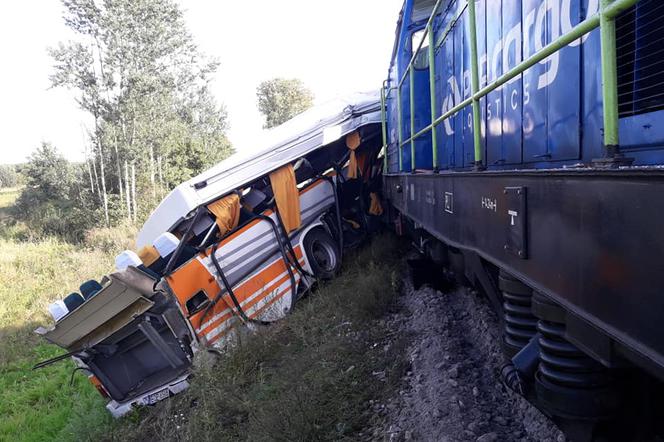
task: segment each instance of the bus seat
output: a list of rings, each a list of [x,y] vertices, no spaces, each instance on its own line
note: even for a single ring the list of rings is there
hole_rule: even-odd
[[[68,311],[70,312],[74,310],[84,303],[84,298],[78,293],[74,292],[69,295],[63,299],[63,303],[64,303]]]
[[[117,271],[121,271],[125,269],[130,266],[138,267],[138,266],[142,265],[142,262],[138,255],[134,251],[126,250],[116,256],[115,261],[115,266]]]
[[[180,241],[176,236],[169,232],[165,232],[155,239],[153,246],[159,255],[159,259],[153,264],[149,266],[150,269],[161,275],[170,261],[179,245]],[[173,267],[173,270],[191,259],[197,252],[195,248],[185,244],[180,254]]]
[[[49,312],[53,318],[56,322],[66,315],[69,311],[66,305],[63,300],[57,300],[48,306]]]
[[[89,299],[102,289],[101,285],[98,281],[94,280],[89,280],[80,285],[80,290],[82,295],[85,300]]]

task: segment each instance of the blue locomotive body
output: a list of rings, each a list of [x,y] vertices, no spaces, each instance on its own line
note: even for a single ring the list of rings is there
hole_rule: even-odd
[[[482,157],[486,168],[495,170],[534,168],[544,169],[586,165],[604,156],[600,56],[600,30],[596,29],[518,76],[480,100]],[[618,74],[621,151],[638,165],[658,165],[664,163],[664,126],[658,123],[664,116],[664,55],[661,18],[664,11],[661,2],[651,0],[640,2],[617,20]],[[484,87],[598,11],[599,0],[480,0],[476,2],[477,38],[480,86]],[[415,60],[412,84],[408,67],[435,1],[406,1],[402,11],[387,84],[388,148],[389,173],[399,173],[399,155],[403,156],[401,171],[411,171],[412,163],[410,146],[399,149],[397,84],[404,78],[401,91],[402,127],[403,141],[411,137],[409,88],[414,84],[415,134],[431,123],[431,100],[426,40]],[[471,95],[469,24],[464,0],[445,1],[433,23],[435,50],[435,119]],[[437,163],[433,161],[431,134],[422,135],[415,140],[415,169],[463,170],[474,166],[472,110],[469,105],[436,127]]]
[[[384,194],[390,219],[397,231],[412,236],[421,253],[485,293],[502,321],[504,354],[515,364],[504,380],[518,391],[525,392],[550,415],[576,424],[611,420],[615,416],[650,416],[657,391],[664,391],[664,329],[660,326],[664,303],[658,275],[664,274],[664,238],[659,221],[664,211],[664,25],[664,2],[655,0],[406,0],[399,21],[388,78],[383,85]],[[625,369],[654,376],[639,386],[630,384]],[[638,389],[636,402],[625,399],[623,392]],[[611,440],[626,440],[616,432]],[[641,421],[630,428],[649,425]]]

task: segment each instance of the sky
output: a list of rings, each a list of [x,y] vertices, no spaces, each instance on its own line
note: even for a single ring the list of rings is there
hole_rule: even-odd
[[[262,129],[263,121],[256,107],[256,88],[261,81],[276,77],[296,77],[302,79],[315,95],[317,104],[358,91],[378,89],[386,75],[393,44],[395,27],[402,0],[273,0],[251,1],[205,0],[177,0],[184,11],[188,29],[203,52],[218,59],[221,65],[213,83],[213,91],[218,101],[226,105],[230,123],[229,137],[238,151],[260,147],[254,143]],[[0,142],[0,163],[22,163],[43,140],[53,143],[69,160],[80,160],[84,158],[85,130],[91,124],[90,118],[77,107],[74,93],[63,89],[49,89],[49,77],[53,65],[46,49],[74,37],[63,23],[61,2],[57,0],[23,0],[3,2],[0,14]]]

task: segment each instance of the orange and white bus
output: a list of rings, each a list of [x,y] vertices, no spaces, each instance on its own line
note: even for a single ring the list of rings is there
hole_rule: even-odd
[[[365,94],[312,109],[271,132],[266,149],[227,160],[177,187],[156,208],[137,237],[138,251],[125,251],[116,258],[116,271],[99,281],[91,281],[49,308],[56,322],[49,328],[40,328],[36,332],[68,352],[61,357],[37,365],[42,366],[70,356],[85,370],[98,390],[110,399],[107,406],[114,416],[122,416],[136,405],[152,404],[186,388],[194,356],[198,351],[226,349],[238,336],[285,317],[318,279],[331,279],[340,268],[344,248],[360,240],[372,227],[381,213],[377,191],[381,174],[380,102],[375,94]]]

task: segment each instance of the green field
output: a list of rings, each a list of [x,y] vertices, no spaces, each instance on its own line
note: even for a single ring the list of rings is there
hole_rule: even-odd
[[[73,386],[68,384],[74,366],[70,359],[35,372],[31,368],[35,363],[61,354],[63,350],[44,342],[32,332],[38,325],[49,324],[50,320],[47,316],[47,305],[77,287],[80,282],[92,277],[98,277],[107,269],[110,257],[96,251],[79,251],[75,247],[52,240],[35,243],[25,243],[0,239],[0,335],[0,416],[0,440],[20,440],[33,441],[74,439],[66,435],[82,416],[91,414],[104,423],[108,418],[98,410],[104,410],[101,397],[80,372],[75,375]]]
[[[63,350],[47,344],[32,332],[37,326],[51,323],[46,309],[49,303],[76,289],[81,282],[91,278],[97,278],[109,269],[113,253],[75,246],[52,239],[35,242],[25,242],[14,239],[0,237],[0,417],[0,441],[12,441],[79,440],[80,423],[86,421],[101,428],[111,422],[104,411],[102,398],[79,371],[74,376],[73,386],[69,384],[74,365],[69,359],[38,371],[30,369],[35,363],[61,354]],[[18,189],[0,192],[0,218],[0,223],[7,220],[9,209],[19,193]]]

